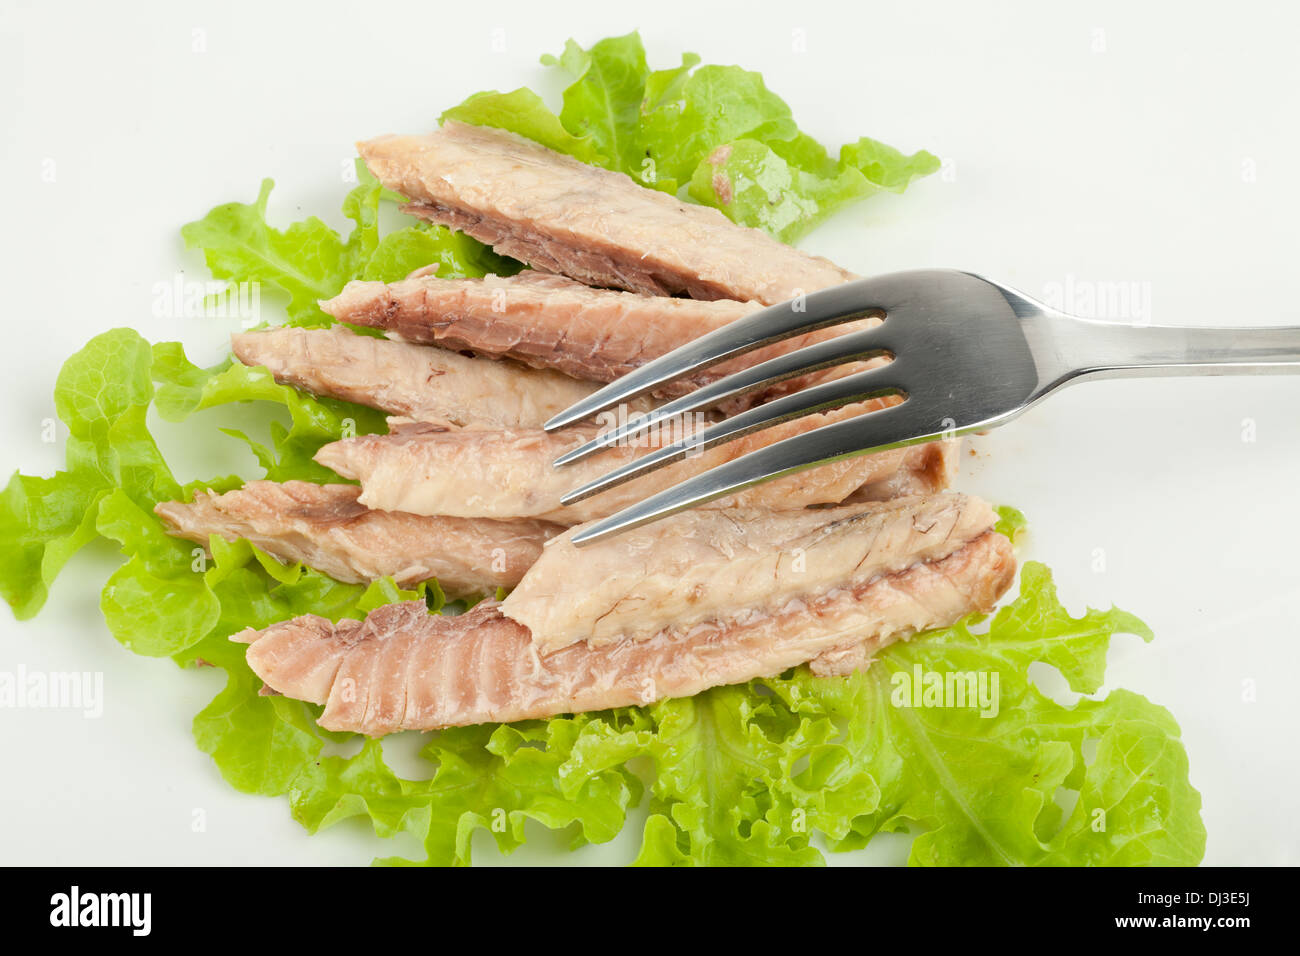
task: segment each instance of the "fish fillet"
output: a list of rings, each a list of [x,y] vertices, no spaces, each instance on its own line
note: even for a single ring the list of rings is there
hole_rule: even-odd
[[[941,559],[759,613],[739,622],[699,625],[684,632],[663,631],[648,639],[594,647],[582,642],[542,657],[528,628],[504,615],[500,604],[481,604],[465,615],[445,617],[428,614],[421,601],[379,607],[363,621],[345,620],[336,625],[313,614],[231,638],[248,645],[247,660],[254,672],[275,692],[326,706],[318,722],[327,729],[378,736],[404,729],[424,730],[497,721],[513,721],[647,703],[667,697],[687,697],[712,687],[776,675],[829,651],[861,647],[863,656],[921,629],[949,625],[969,613],[989,609],[1010,584],[1016,567],[1008,539],[991,531]]]
[[[608,383],[682,343],[757,311],[762,305],[725,300],[705,301],[671,298],[592,288],[562,277],[531,271],[508,277],[490,275],[480,279],[444,279],[424,274],[393,283],[351,281],[336,298],[321,302],[322,309],[344,322],[387,330],[405,341],[473,351],[486,356],[511,358],[538,369],[554,369],[580,379]],[[696,383],[682,382],[673,394],[682,394]]]
[[[320,464],[362,484],[361,503],[372,508],[416,514],[498,518],[531,517],[571,525],[606,515],[723,462],[786,437],[878,407],[879,403],[867,402],[787,422],[687,458],[569,506],[559,503],[563,494],[647,452],[651,446],[622,445],[563,468],[554,468],[552,460],[596,435],[593,426],[576,426],[550,434],[539,429],[451,430],[416,424],[396,424],[388,435],[357,436],[324,445],[314,457]],[[840,460],[764,483],[711,503],[711,507],[739,506],[787,509],[819,504],[835,504],[906,469],[925,492],[943,489],[952,474],[953,443],[938,442]],[[664,443],[675,440],[689,427],[664,429],[657,438]]]
[[[231,335],[235,356],[246,365],[267,367],[276,380],[320,395],[343,399],[413,419],[465,426],[506,427],[540,427],[544,422],[595,390],[595,386],[553,371],[533,369],[514,363],[471,358],[455,352],[356,334],[341,326],[324,329],[283,328]]]
[[[590,285],[618,288],[653,295],[686,295],[698,299],[732,299],[772,304],[852,279],[853,275],[826,260],[788,247],[758,230],[735,225],[715,208],[683,203],[669,194],[645,187],[623,174],[594,167],[502,130],[450,122],[428,135],[384,136],[357,145],[370,171],[385,185],[412,201],[404,211],[461,231],[539,270],[566,275]]]
[[[502,613],[530,628],[543,655],[581,640],[597,645],[628,638],[646,638],[665,628],[686,628],[702,622],[742,617],[758,609],[809,594],[860,584],[882,574],[896,573],[917,562],[943,557],[993,528],[998,517],[986,502],[957,493],[871,504],[763,513],[731,509],[703,510],[686,518],[675,516],[584,547],[571,544],[572,531],[551,540],[518,587],[503,601]]]
[[[382,329],[408,342],[474,351],[478,355],[513,359],[538,369],[553,369],[579,379],[608,383],[695,338],[722,327],[762,308],[759,303],[724,300],[703,301],[653,296],[589,287],[565,278],[528,270],[512,277],[487,276],[481,279],[446,279],[417,274],[396,283],[353,281],[335,299],[321,301],[321,308],[343,322]],[[805,333],[674,380],[653,392],[656,398],[674,398],[724,376],[793,350],[879,322],[873,318]],[[809,384],[813,377],[804,376],[727,403],[727,412],[747,407],[759,399]]]
[[[434,517],[370,510],[357,501],[361,489],[352,485],[319,485],[298,481],[285,482],[253,481],[241,489],[223,494],[199,493],[191,503],[162,502],[154,510],[169,524],[171,534],[205,544],[213,533],[229,540],[244,539],[285,562],[301,562],[340,581],[364,583],[390,575],[404,588],[435,577],[445,592],[455,596],[492,593],[499,587],[513,588],[540,554],[545,541],[562,530],[560,526],[529,519],[500,521],[439,516]]]

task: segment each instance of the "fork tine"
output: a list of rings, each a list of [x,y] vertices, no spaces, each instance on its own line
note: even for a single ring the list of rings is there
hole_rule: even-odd
[[[882,395],[899,393],[904,390],[895,385],[885,385],[881,375],[887,365],[807,388],[735,415],[731,418],[633,460],[603,476],[564,495],[560,500],[563,505],[571,504],[648,473],[687,456],[736,439],[764,428],[821,411]]]
[[[872,328],[846,334],[777,357],[727,376],[605,432],[585,444],[558,457],[553,464],[557,467],[577,462],[604,448],[609,447],[675,418],[754,391],[765,386],[847,362],[885,354],[893,355],[894,350],[882,343],[881,334],[886,326],[878,325]]]
[[[873,280],[862,279],[809,294],[799,308],[800,300],[793,300],[766,308],[691,341],[623,376],[550,419],[543,427],[548,431],[559,429],[634,398],[690,372],[709,367],[726,359],[802,333],[881,313],[882,309],[870,303],[868,289]]]
[[[575,534],[572,540],[575,545],[589,544],[768,480],[840,459],[946,437],[918,410],[920,402],[906,401],[900,405],[831,424],[780,441],[718,466],[599,521]]]

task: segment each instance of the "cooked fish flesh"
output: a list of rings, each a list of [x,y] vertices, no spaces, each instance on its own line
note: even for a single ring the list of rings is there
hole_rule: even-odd
[[[653,295],[686,295],[698,299],[732,299],[773,304],[852,279],[853,275],[826,260],[788,247],[758,230],[736,225],[714,208],[683,203],[667,193],[644,187],[625,175],[589,165],[502,130],[448,122],[431,135],[383,136],[357,145],[370,171],[386,186],[411,200],[404,211],[472,235],[502,254],[528,263],[538,270],[565,275],[591,285],[617,288]]]
[[[712,687],[778,674],[829,651],[842,655],[847,647],[865,661],[869,653],[922,629],[950,624],[971,612],[989,609],[1010,584],[1016,568],[1009,541],[989,531],[945,557],[849,586],[791,601],[737,621],[699,624],[685,631],[666,630],[646,639],[593,647],[583,641],[542,657],[529,629],[505,615],[499,603],[480,604],[467,614],[453,617],[430,615],[420,601],[388,605],[373,611],[365,621],[344,620],[336,624],[311,614],[258,631],[249,628],[231,639],[248,644],[247,663],[272,691],[326,706],[318,722],[327,729],[378,736],[403,729],[424,730],[497,721],[514,721],[652,702],[667,697],[687,697]]]
[[[170,533],[205,545],[213,533],[229,541],[244,539],[285,562],[301,562],[340,581],[364,583],[390,575],[404,588],[435,577],[444,591],[453,596],[493,593],[497,587],[513,588],[539,556],[546,540],[563,530],[560,526],[529,519],[501,521],[440,516],[426,516],[370,510],[357,501],[361,489],[352,485],[319,485],[298,481],[282,482],[252,481],[243,488],[223,494],[199,493],[191,503],[162,502],[154,509],[169,524]]]
[[[454,430],[413,423],[396,423],[390,434],[357,436],[325,445],[315,456],[317,462],[362,485],[361,503],[372,508],[417,514],[499,518],[533,517],[569,525],[602,517],[723,462],[786,437],[879,406],[875,403],[863,403],[787,422],[687,458],[566,507],[559,504],[563,494],[648,451],[652,443],[620,446],[560,469],[551,464],[556,457],[595,436],[595,426],[576,426],[551,434],[538,429]],[[732,505],[784,509],[837,502],[906,468],[928,492],[943,490],[950,475],[951,444],[937,443],[840,460],[761,484],[711,503],[714,508]],[[660,444],[676,440],[689,431],[690,422],[678,428],[666,428],[653,438]]]
[[[584,381],[609,382],[685,342],[752,313],[762,305],[725,300],[696,301],[592,288],[559,276],[529,271],[510,277],[488,276],[481,279],[445,279],[423,274],[394,283],[353,281],[336,298],[321,302],[321,308],[343,322],[383,329],[406,341],[466,350],[492,357],[514,359],[538,369],[554,369]],[[684,380],[672,394],[681,394],[700,382]]]
[[[358,334],[339,326],[326,329],[283,328],[232,335],[232,347],[237,358],[246,365],[267,367],[276,380],[314,393],[354,402],[413,419],[464,426],[507,427],[540,427],[547,420],[595,390],[595,386],[553,371],[527,368],[516,363],[477,359],[444,349],[435,349]]]
[[[882,574],[896,573],[915,563],[943,557],[993,528],[997,515],[984,501],[956,493],[870,504],[776,512],[749,512],[732,509],[702,510],[688,519],[665,520],[580,548],[571,543],[572,531],[551,540],[519,585],[503,602],[502,613],[528,627],[543,655],[583,639],[596,646],[628,638],[646,638],[665,628],[686,629],[704,621],[738,619],[766,606],[777,606],[802,595],[860,584]]]
[[[760,303],[725,300],[699,301],[593,288],[560,276],[528,271],[508,277],[490,275],[480,279],[445,279],[418,273],[396,283],[353,281],[336,298],[321,302],[321,308],[343,322],[382,329],[408,342],[472,351],[483,356],[513,359],[538,369],[553,369],[579,379],[608,383],[695,338],[749,315],[762,307]],[[658,398],[674,398],[736,371],[817,342],[879,321],[871,318],[800,335],[674,380],[653,393]],[[811,383],[808,375],[726,404],[727,412],[746,407],[761,398]]]

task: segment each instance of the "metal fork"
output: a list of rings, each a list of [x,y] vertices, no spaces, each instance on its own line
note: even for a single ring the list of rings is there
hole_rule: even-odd
[[[570,504],[690,455],[784,421],[883,395],[902,395],[902,403],[803,432],[726,462],[591,525],[573,538],[575,544],[590,543],[761,482],[844,458],[989,429],[1010,421],[1059,388],[1078,381],[1099,378],[1300,372],[1300,327],[1239,328],[1139,326],[1095,321],[1064,314],[1005,286],[975,274],[945,270],[918,270],[858,280],[768,308],[688,343],[609,384],[545,423],[550,432],[629,401],[681,376],[769,344],[817,329],[871,317],[884,319],[873,327],[839,335],[724,377],[608,431],[555,461],[559,468],[681,416],[809,372],[879,356],[892,357],[887,363],[776,398],[655,450],[564,496]]]

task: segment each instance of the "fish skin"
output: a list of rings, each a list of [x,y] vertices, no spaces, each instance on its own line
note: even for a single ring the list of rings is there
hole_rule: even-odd
[[[771,604],[855,584],[951,553],[994,527],[998,516],[985,501],[965,495],[951,493],[826,508],[768,512],[722,509],[682,513],[580,548],[571,543],[575,528],[549,541],[518,587],[503,601],[502,613],[531,629],[542,655],[583,640],[595,646],[629,638],[642,639],[667,628],[686,628],[705,621],[734,619]]]
[[[435,577],[450,596],[493,594],[497,588],[513,588],[539,556],[546,540],[563,530],[560,526],[529,519],[501,521],[374,511],[357,502],[361,488],[353,485],[321,485],[298,481],[285,482],[255,481],[226,494],[198,493],[191,502],[161,502],[154,509],[168,525],[169,533],[206,545],[212,533],[230,541],[244,539],[284,562],[301,562],[342,582],[364,583],[390,575],[404,588]]]
[[[404,729],[425,730],[500,721],[505,722],[649,703],[668,697],[687,697],[712,687],[774,676],[826,653],[861,647],[860,658],[923,629],[950,625],[969,613],[989,610],[1011,584],[1016,568],[1009,540],[990,531],[943,558],[807,600],[796,600],[740,622],[699,625],[684,632],[663,631],[651,638],[592,647],[582,642],[541,657],[527,627],[503,615],[500,604],[484,602],[463,616],[430,616],[421,601],[376,608],[364,621],[342,620],[337,625],[311,614],[258,631],[250,628],[231,638],[246,645],[249,666],[273,691],[326,706],[318,723],[326,729],[378,736]]]
[[[566,507],[560,504],[561,495],[649,451],[654,445],[618,446],[557,470],[553,459],[597,435],[597,427],[578,425],[551,434],[538,429],[442,430],[427,426],[397,424],[388,435],[355,436],[325,445],[315,455],[316,462],[362,484],[361,503],[373,508],[418,514],[500,518],[533,517],[569,526],[602,517],[723,462],[796,434],[883,406],[886,400],[873,400],[786,422],[691,456]],[[944,489],[953,471],[954,444],[937,442],[844,459],[775,479],[709,503],[705,507],[765,507],[784,510],[810,505],[837,504],[856,493],[866,494],[904,469],[910,471],[909,489],[932,493]],[[681,429],[665,429],[658,439],[664,444],[681,437]]]
[[[430,135],[384,136],[357,144],[366,166],[384,185],[410,199],[406,212],[469,234],[504,255],[529,263],[537,270],[569,276],[589,285],[618,288],[650,295],[685,295],[698,299],[732,299],[773,304],[852,279],[854,275],[828,261],[780,243],[759,230],[738,226],[712,207],[684,203],[666,193],[640,185],[626,175],[586,164],[506,131],[448,121]]]
[[[596,386],[553,371],[528,368],[518,364],[472,358],[455,352],[353,333],[340,325],[324,329],[288,328],[232,334],[233,353],[245,365],[266,367],[278,382],[418,420],[476,427],[540,427],[550,418],[593,392]]]

